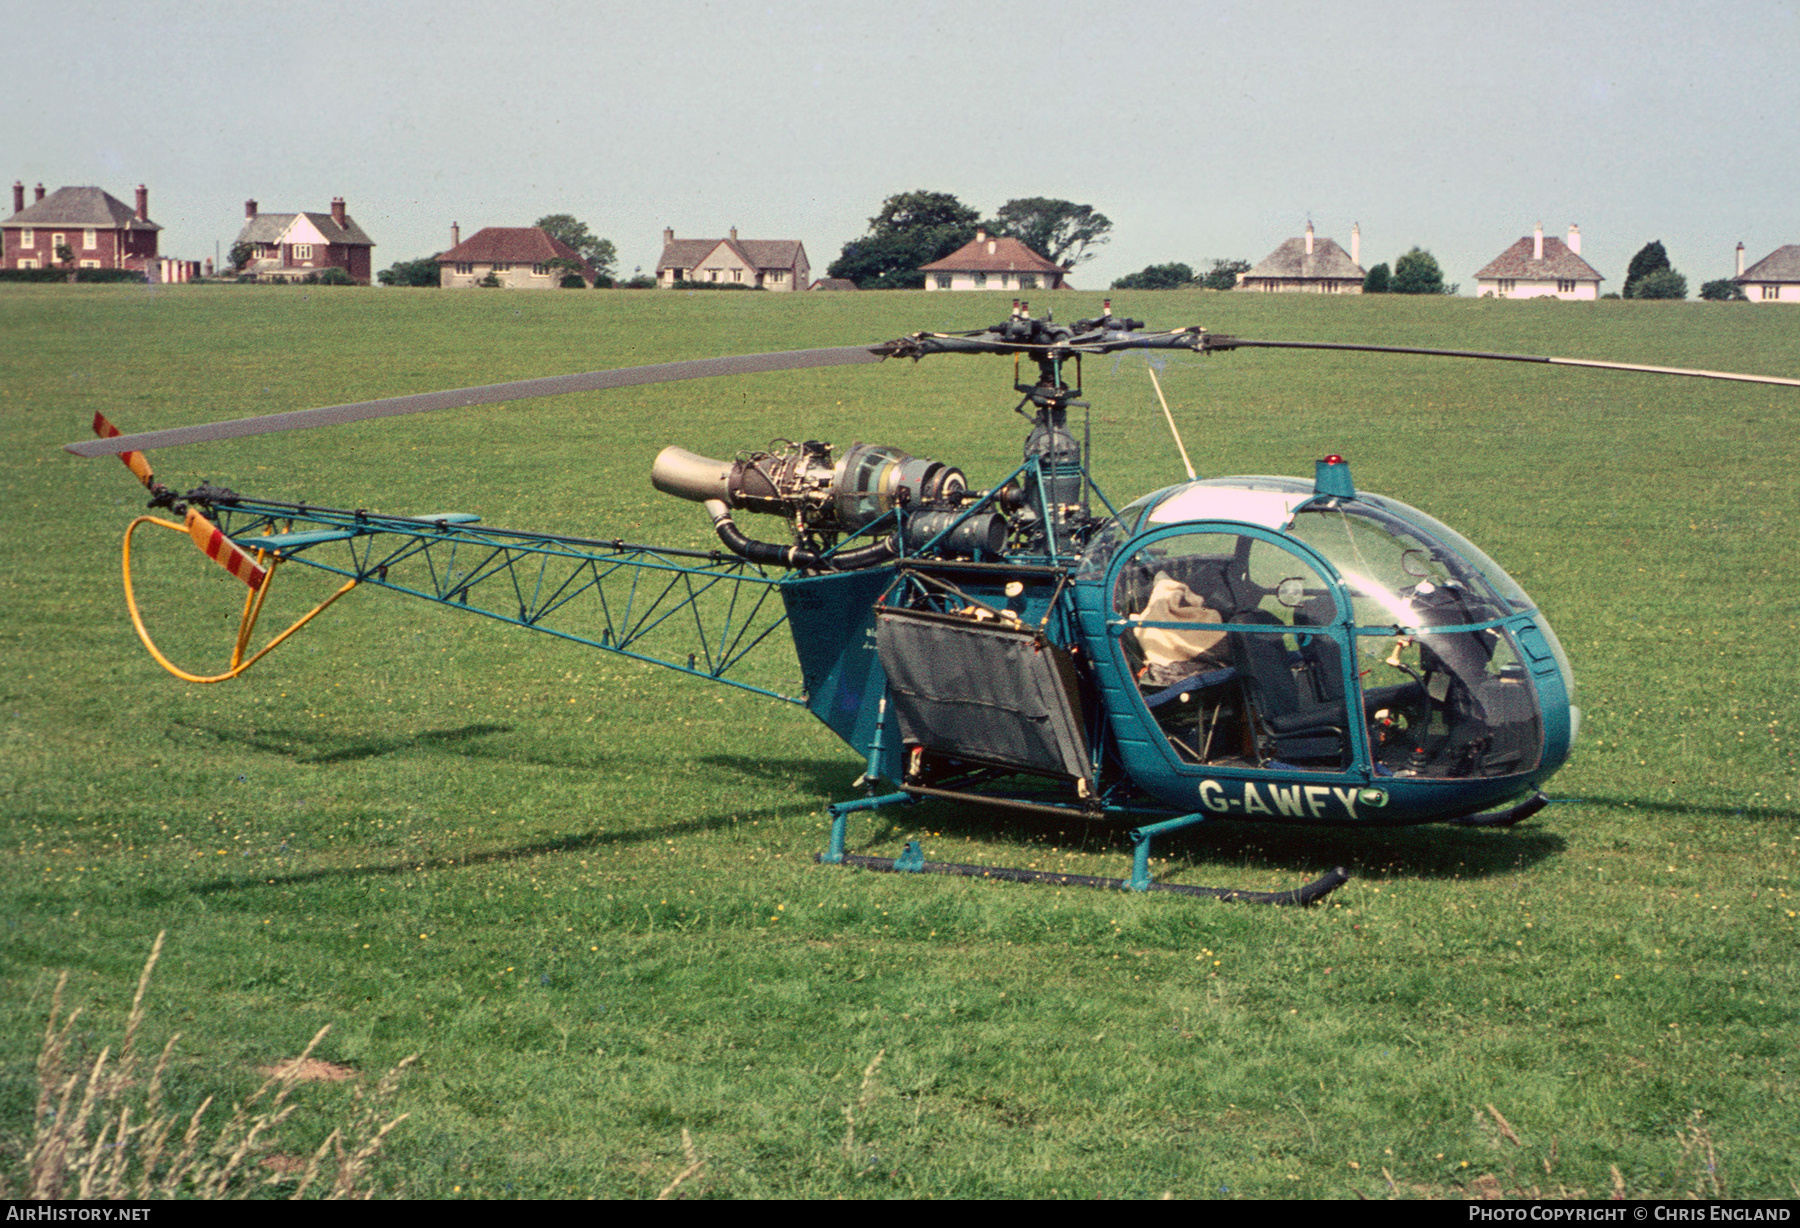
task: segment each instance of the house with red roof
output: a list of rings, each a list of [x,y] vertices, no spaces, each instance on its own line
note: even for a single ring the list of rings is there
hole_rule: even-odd
[[[146,186],[137,186],[135,210],[96,186],[63,187],[47,196],[43,184],[37,184],[34,201],[27,206],[23,181],[13,184],[13,214],[0,223],[0,268],[46,269],[64,266],[57,256],[59,246],[69,249],[76,269],[128,269],[145,271],[158,263],[158,225],[148,219]]]
[[[998,290],[1021,291],[1069,289],[1065,272],[1061,267],[1014,238],[996,238],[979,229],[974,240],[940,260],[921,266],[926,290]]]
[[[452,226],[452,248],[436,256],[440,271],[441,288],[467,288],[489,283],[489,277],[505,288],[556,289],[570,273],[580,276],[585,286],[591,288],[598,274],[575,250],[538,227],[484,227],[465,241],[459,241],[459,228]]]
[[[1581,238],[1578,226],[1570,225],[1567,239],[1545,238],[1541,224],[1535,227],[1533,235],[1521,238],[1475,274],[1477,296],[1516,299],[1550,297],[1566,300],[1596,300],[1602,276],[1580,256]]]
[[[340,268],[361,285],[371,281],[373,241],[347,213],[344,197],[334,197],[328,212],[260,213],[256,199],[245,201],[245,223],[233,246],[246,245],[249,254],[237,270],[241,279],[275,282],[303,281],[329,268]]]
[[[1800,245],[1787,245],[1780,247],[1748,268],[1743,268],[1744,250],[1741,243],[1737,249],[1738,273],[1733,279],[1751,302],[1779,302],[1800,303]]]
[[[740,240],[734,226],[726,238],[676,240],[673,229],[665,227],[663,249],[655,270],[658,288],[672,288],[679,282],[745,286],[772,291],[804,291],[811,285],[810,265],[802,243],[797,240]]]

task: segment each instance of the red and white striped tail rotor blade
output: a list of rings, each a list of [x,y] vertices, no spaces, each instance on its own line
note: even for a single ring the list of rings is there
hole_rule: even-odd
[[[235,577],[243,581],[253,591],[260,590],[267,577],[267,569],[257,564],[250,554],[225,534],[195,508],[189,508],[186,515],[186,529],[201,551]]]
[[[154,489],[154,476],[147,458],[143,452],[134,450],[120,453],[120,459],[125,464],[147,489]],[[92,425],[95,434],[104,440],[119,437],[123,433],[100,412],[96,410]]]

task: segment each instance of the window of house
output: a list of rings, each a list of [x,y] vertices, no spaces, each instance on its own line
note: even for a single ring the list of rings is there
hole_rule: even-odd
[[[767,277],[770,282],[775,283],[781,283],[787,281],[787,270],[776,269],[767,271]]]
[[[53,232],[51,244],[51,249],[53,253],[58,248],[66,245],[66,235],[61,232]]]
[[[1576,289],[1576,284],[1574,280],[1570,279],[1559,279],[1558,284],[1558,293],[1573,293]]]
[[[455,273],[462,275],[472,275],[473,271],[473,264],[469,262],[456,263],[454,267]]]
[[[743,279],[743,269],[732,269],[732,281],[735,283],[741,283]]]
[[[79,262],[79,267],[85,269],[96,269],[101,267],[100,261],[91,259],[84,259]]]
[[[1762,299],[1768,301],[1777,300],[1779,297],[1779,286],[1775,284],[1766,284],[1762,286]]]
[[[1514,279],[1501,279],[1498,283],[1498,287],[1500,295],[1506,295],[1512,293],[1516,284]]]
[[[32,228],[27,227],[20,230],[20,247],[32,247],[35,241],[34,236],[34,232]]]
[[[947,290],[952,288],[952,278],[950,274],[944,273],[935,274],[937,288]]]
[[[83,246],[84,250],[95,250],[98,246],[97,237],[97,233],[96,229],[88,228],[83,231]]]
[[[1018,288],[1022,290],[1035,290],[1038,286],[1038,281],[1035,275],[1024,274],[1019,277]]]
[[[308,260],[312,260],[312,245],[308,244],[295,244],[292,249],[293,253],[293,259],[297,261]]]
[[[35,258],[21,258],[18,262],[18,267],[22,269],[35,269],[39,267],[39,261]]]
[[[987,280],[986,274],[981,272],[977,272],[973,274],[972,280],[974,288],[980,289],[985,288]]]
[[[549,273],[549,268],[547,264],[538,263],[533,265],[532,271],[535,276],[547,276]]]
[[[492,265],[492,270],[495,274],[510,272],[513,265],[509,262],[497,262]]]

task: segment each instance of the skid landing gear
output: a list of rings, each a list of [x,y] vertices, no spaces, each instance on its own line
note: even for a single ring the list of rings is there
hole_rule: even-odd
[[[1157,882],[1150,878],[1148,866],[1151,839],[1204,821],[1204,815],[1190,815],[1134,829],[1130,834],[1134,845],[1133,872],[1129,880],[1019,868],[927,861],[919,841],[909,841],[900,857],[886,858],[845,853],[845,843],[849,814],[891,804],[916,803],[919,799],[906,791],[834,804],[831,808],[832,828],[829,849],[816,857],[819,863],[858,867],[883,872],[942,874],[1017,882],[1143,892],[1168,892],[1191,896],[1275,905],[1312,905],[1349,880],[1349,875],[1341,866],[1298,889],[1282,892],[1264,892]]]

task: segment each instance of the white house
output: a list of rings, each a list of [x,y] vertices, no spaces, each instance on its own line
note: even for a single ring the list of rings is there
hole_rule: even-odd
[[[920,267],[927,290],[988,290],[1021,291],[1066,289],[1065,272],[1061,267],[1014,238],[995,238],[978,229],[975,239],[944,258]]]
[[[1360,227],[1352,226],[1352,251],[1348,253],[1332,239],[1316,237],[1313,226],[1309,219],[1303,236],[1287,239],[1266,258],[1240,277],[1238,289],[1265,292],[1297,292],[1343,294],[1360,294],[1367,273],[1360,265]]]
[[[1596,300],[1602,276],[1580,256],[1581,237],[1578,226],[1570,225],[1567,241],[1545,237],[1540,223],[1531,236],[1521,238],[1475,274],[1478,297],[1523,298],[1550,297],[1566,300]]]
[[[1737,249],[1738,274],[1733,280],[1752,302],[1787,302],[1800,303],[1800,245],[1784,245],[1748,268],[1744,268],[1744,249],[1741,242]]]

